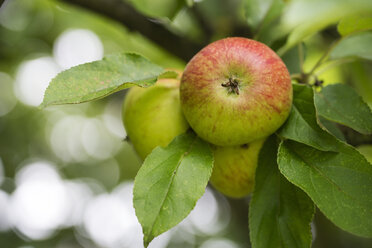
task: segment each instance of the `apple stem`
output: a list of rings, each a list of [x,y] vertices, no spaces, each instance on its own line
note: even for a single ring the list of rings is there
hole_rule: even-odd
[[[228,92],[230,93],[234,93],[238,95],[239,95],[239,83],[237,79],[229,78],[229,81],[226,83],[222,83],[221,86],[226,87],[228,87]]]

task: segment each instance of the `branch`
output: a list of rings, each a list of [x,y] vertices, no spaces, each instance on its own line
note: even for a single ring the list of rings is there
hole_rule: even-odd
[[[186,38],[173,33],[161,24],[143,15],[130,5],[122,0],[61,0],[61,1],[76,5],[95,12],[119,22],[126,26],[129,30],[138,32],[169,52],[185,61],[189,61],[198,51],[202,49],[205,44],[198,44],[191,41]]]

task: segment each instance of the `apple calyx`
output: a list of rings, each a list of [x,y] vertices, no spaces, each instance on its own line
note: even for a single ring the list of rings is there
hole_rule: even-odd
[[[239,147],[246,149],[250,148],[249,147],[249,144],[247,143],[242,145]]]
[[[238,95],[239,95],[239,82],[236,78],[232,78],[230,77],[228,82],[224,83],[221,84],[221,86],[228,88],[228,93],[234,93]]]

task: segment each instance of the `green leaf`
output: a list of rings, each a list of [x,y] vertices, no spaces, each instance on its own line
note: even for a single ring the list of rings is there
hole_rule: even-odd
[[[165,79],[163,78],[172,79],[176,79],[180,76],[179,75],[177,72],[169,70],[170,71],[167,71],[158,76],[158,79]]]
[[[256,31],[262,28],[280,16],[284,7],[284,2],[281,0],[244,0],[244,6],[245,14],[248,24]]]
[[[118,91],[135,85],[143,87],[147,87],[152,85],[156,82],[157,78],[164,70],[141,56],[136,54],[124,53],[107,56],[102,60],[80,65],[59,73],[50,83],[45,93],[43,102],[40,107],[45,107],[51,105],[80,103],[99,99]]]
[[[372,60],[372,46],[371,48],[372,40],[372,32],[364,32],[349,36],[348,36],[341,40],[333,49],[330,54],[330,59],[339,59],[347,57],[354,57]]]
[[[370,145],[366,144],[368,145],[362,145],[357,147],[356,149],[366,158],[369,163],[372,163],[372,145],[368,144]]]
[[[258,165],[256,172],[255,187],[250,204],[249,213],[249,217],[250,237],[253,248],[303,248],[310,247],[312,241],[310,224],[312,220],[315,209],[312,201],[303,191],[287,181],[279,172],[276,159],[278,146],[275,137],[271,136],[265,143],[260,153]]]
[[[323,29],[331,25],[336,23],[345,17],[354,15],[358,13],[372,10],[372,1],[368,0],[326,0],[328,1],[320,0],[299,0],[295,1],[291,1],[283,18],[282,24],[284,32],[290,32],[286,44],[277,52],[281,55],[300,42]]]
[[[186,5],[189,7],[192,7],[194,4],[194,0],[184,0],[186,1]]]
[[[339,33],[343,36],[345,36],[353,33],[362,31],[371,30],[372,28],[372,15],[371,13],[367,15],[365,14],[360,14],[347,17],[342,19],[338,25],[337,28]]]
[[[372,110],[372,86],[371,82],[372,72],[369,64],[364,62],[365,61],[355,61],[355,62],[349,65],[350,71],[350,77],[352,77],[353,82],[353,86],[357,90],[358,94],[362,96],[363,99],[369,106]]]
[[[157,236],[173,227],[183,220],[190,212],[194,207],[197,201],[203,194],[211,174],[213,166],[213,154],[208,144],[200,139],[192,131],[177,137],[165,148],[157,147],[152,152],[145,160],[135,179],[133,202],[139,222],[141,223],[144,235],[144,243],[145,247]]]
[[[262,21],[266,14],[269,10],[274,0],[261,0],[263,1],[255,0],[244,0],[244,13],[247,21],[250,26],[254,29],[256,29]]]
[[[278,132],[279,135],[284,138],[294,140],[298,142],[303,143],[323,151],[338,151],[340,144],[331,134],[320,128],[317,122],[316,113],[314,103],[314,95],[312,87],[301,85],[293,85],[293,101],[292,110],[289,117],[286,122]]]
[[[129,0],[130,3],[140,12],[149,17],[161,19],[159,18],[165,18],[173,19],[177,14],[181,8],[185,5],[185,1],[183,0]],[[187,0],[187,4],[191,3]]]
[[[329,17],[329,21],[328,18],[322,22],[318,21],[307,23],[300,25],[296,28],[289,34],[286,42],[284,46],[280,48],[277,52],[280,56],[284,55],[287,52],[293,47],[307,38],[319,31],[325,28],[331,24],[336,23],[338,19],[337,19],[333,17]]]
[[[330,121],[325,118],[321,116],[318,116],[318,122],[319,124],[322,128],[330,133],[338,139],[342,141],[346,142],[345,136],[344,135],[340,129],[337,126],[334,122]]]
[[[287,140],[280,145],[278,155],[278,162],[281,173],[291,182],[299,187],[307,193],[323,213],[333,222],[341,228],[356,235],[367,237],[372,237],[372,167],[362,155],[352,147],[344,144],[340,152],[324,152],[296,142]]]
[[[323,88],[321,92],[316,93],[314,99],[316,108],[318,114],[324,117],[329,120],[342,124],[351,128],[363,134],[372,134],[372,112],[369,107],[355,91],[352,87],[344,84],[335,84],[333,85],[329,85]]]
[[[291,74],[301,73],[301,58],[302,60],[303,61],[305,61],[306,53],[306,49],[305,44],[300,44],[297,46],[292,48],[286,53],[281,57],[283,61],[288,69],[290,73]]]

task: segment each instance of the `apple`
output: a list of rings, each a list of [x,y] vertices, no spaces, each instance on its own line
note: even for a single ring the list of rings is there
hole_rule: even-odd
[[[186,118],[193,130],[203,139],[218,146],[233,146],[245,144],[268,136],[277,130],[287,118],[290,112],[292,101],[292,87],[289,73],[285,65],[276,53],[264,44],[250,39],[237,37],[223,39],[210,44],[197,53],[188,63],[182,76],[180,88],[181,107]]]
[[[210,181],[214,188],[228,197],[237,198],[245,197],[253,191],[256,167],[258,162],[258,156],[265,139],[260,139],[244,145],[238,146],[223,147],[217,146],[213,146],[214,156],[214,167]]]
[[[122,109],[122,115],[124,126],[130,141],[133,145],[138,155],[143,159],[157,146],[165,147],[177,136],[185,132],[189,126],[182,113],[179,97],[179,86],[180,82],[179,79],[159,79],[154,86],[148,88],[132,87],[126,96]]]
[[[143,159],[157,146],[166,146],[178,135],[185,132],[189,127],[187,122],[182,113],[179,97],[179,79],[160,79],[154,86],[147,88],[134,87],[130,89],[125,99],[122,110],[123,122],[130,140],[139,156]],[[258,140],[246,145],[240,146],[223,147],[211,145],[214,155],[214,169],[210,181],[213,186],[222,193],[228,196],[236,198],[243,197],[252,192],[254,181],[255,171],[257,164],[258,154],[264,140]]]

